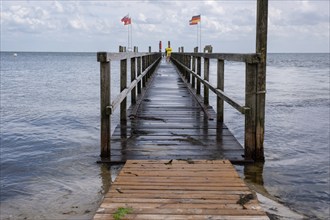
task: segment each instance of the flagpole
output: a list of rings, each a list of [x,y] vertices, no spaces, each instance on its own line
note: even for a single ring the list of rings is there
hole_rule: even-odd
[[[198,47],[198,23],[196,28],[197,32],[197,42],[196,46]]]
[[[132,21],[130,25],[131,25],[131,51],[133,51],[132,38],[133,37],[132,34]]]

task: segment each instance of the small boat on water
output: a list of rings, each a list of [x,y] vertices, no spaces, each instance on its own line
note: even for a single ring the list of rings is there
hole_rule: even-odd
[[[16,57],[19,55],[17,53],[13,53],[13,56]]]

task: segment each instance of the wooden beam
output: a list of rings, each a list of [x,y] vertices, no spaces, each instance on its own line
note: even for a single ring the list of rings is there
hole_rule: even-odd
[[[255,159],[255,155],[256,133],[256,99],[257,93],[256,95],[257,74],[257,70],[258,66],[255,64],[246,64],[246,72],[245,101],[245,105],[250,108],[249,109],[249,110],[245,116],[245,139],[244,143],[245,153],[245,159]]]
[[[257,0],[257,18],[256,41],[256,53],[260,53],[260,62],[258,66],[257,87],[257,99],[256,104],[257,102],[256,113],[256,140],[255,161],[264,161],[264,134],[265,118],[266,80],[266,72],[267,50],[267,40],[268,18],[268,0]]]
[[[259,63],[261,58],[260,54],[258,53],[244,54],[240,54],[222,53],[184,53],[187,55],[205,58],[212,59],[217,59],[229,61],[243,62],[248,63]]]
[[[106,52],[101,52],[97,53],[97,61],[100,62],[100,118],[101,123],[100,121],[101,126],[100,130],[100,147],[101,155],[100,153],[101,158],[110,158],[110,151],[111,123],[109,115],[107,113],[107,106],[109,106],[111,101],[111,90],[110,86],[111,86],[110,82],[111,78],[110,71],[110,60]]]
[[[221,91],[224,91],[224,60],[219,60],[218,58],[217,65],[217,89]],[[221,99],[218,95],[217,98],[217,121],[219,122],[223,122],[224,120],[224,103],[223,99]]]

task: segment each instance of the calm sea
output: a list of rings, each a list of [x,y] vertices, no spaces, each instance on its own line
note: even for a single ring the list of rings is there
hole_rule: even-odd
[[[39,53],[17,52],[17,56],[13,56],[13,52],[1,52],[1,132],[0,136],[1,152],[1,199],[0,219],[90,219],[96,211],[104,193],[109,188],[109,168],[95,163],[99,159],[99,66],[94,53]],[[330,109],[329,54],[269,54],[267,70],[267,94],[265,148],[266,161],[263,167],[262,180],[266,190],[293,209],[315,219],[327,219],[329,215],[329,171],[330,151],[329,146],[330,132],[329,121]],[[225,68],[225,91],[243,103],[244,91],[244,68],[243,64],[227,62]],[[243,117],[226,105],[225,118],[226,124],[239,140],[243,142]],[[118,71],[114,71],[112,77],[114,81],[112,91],[113,96],[118,94]],[[115,116],[113,123],[119,118]]]

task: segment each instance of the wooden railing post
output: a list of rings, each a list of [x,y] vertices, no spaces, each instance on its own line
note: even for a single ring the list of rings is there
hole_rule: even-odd
[[[258,65],[256,64],[250,64],[246,63],[246,74],[245,97],[245,106],[249,108],[249,111],[245,113],[245,139],[244,143],[245,153],[245,159],[248,160],[254,160],[255,158],[256,130],[256,101],[257,75],[257,71]]]
[[[126,58],[122,60],[120,62],[120,92],[127,88],[127,58]],[[126,121],[127,119],[127,98],[126,98],[121,102],[120,109],[120,120],[122,121]],[[125,51],[121,51],[119,52],[123,52]],[[124,49],[122,48],[121,48],[122,50]]]
[[[142,71],[143,73],[146,68],[146,56],[142,56]],[[143,76],[142,81],[142,88],[145,88],[146,86],[146,76]]]
[[[133,82],[136,78],[136,58],[134,57],[135,58],[131,58],[131,82]],[[134,88],[131,92],[131,103],[133,106],[136,102],[136,88]],[[135,46],[134,48],[134,52],[136,52],[137,48]]]
[[[195,72],[196,70],[196,57],[194,56],[192,56],[192,71]],[[193,89],[195,89],[196,85],[196,79],[193,75],[192,77],[192,83],[191,81],[192,85],[191,83]],[[194,53],[197,53],[198,52],[198,48],[196,46],[194,49]]]
[[[191,69],[191,56],[190,55],[186,55],[186,62],[187,68]],[[191,80],[190,73],[191,72],[187,72],[187,82],[190,84],[191,83],[190,78]]]
[[[222,60],[218,59],[217,64],[217,89],[224,91],[224,60]],[[217,121],[219,122],[223,122],[224,120],[224,100],[217,96]]]
[[[209,71],[210,63],[209,58],[204,58],[204,80],[209,81]],[[205,85],[204,87],[204,105],[208,106],[209,104],[209,90]],[[210,46],[206,46],[204,50],[204,52],[208,51],[210,54],[212,51],[212,47]]]
[[[201,76],[201,57],[197,57],[197,75],[200,76]],[[197,79],[197,83],[196,94],[199,95],[201,94],[201,83],[199,79]]]
[[[101,158],[110,158],[110,154],[111,148],[110,144],[111,134],[111,124],[110,115],[108,114],[107,107],[110,106],[111,100],[111,86],[110,82],[111,78],[110,71],[111,73],[110,64],[110,60],[108,57],[106,52],[98,52],[97,55],[97,61],[100,62],[100,125],[100,145],[101,155],[100,153]]]
[[[265,104],[266,82],[266,71],[267,49],[268,13],[268,0],[257,0],[257,11],[256,46],[256,53],[260,53],[261,57],[260,62],[258,66],[257,86],[257,99],[256,104],[257,102],[256,113],[256,144],[255,157],[255,161],[264,161],[264,136],[265,114]]]
[[[142,72],[141,68],[142,68],[141,62],[142,62],[141,56],[140,55],[137,59],[137,77],[138,77],[140,76]],[[140,82],[139,80],[137,87],[137,93],[140,94],[141,94],[142,90],[141,86],[142,86],[141,80]]]

